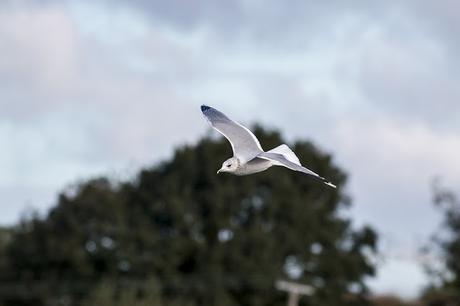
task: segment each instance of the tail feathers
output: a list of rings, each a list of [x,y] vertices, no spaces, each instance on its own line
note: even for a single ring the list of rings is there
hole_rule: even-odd
[[[283,144],[273,149],[266,152],[273,153],[275,153],[283,155],[284,157],[293,163],[294,163],[300,166],[301,165],[299,160],[297,156],[295,154],[286,144]]]
[[[304,172],[321,181],[325,184],[333,188],[338,188],[333,184],[323,177],[303,167],[302,166],[298,158],[295,154],[286,144],[283,144],[271,150],[267,151],[267,153],[274,153],[283,155],[287,160],[297,165],[302,167],[305,171],[303,171],[289,167],[288,168],[298,171]],[[275,165],[281,166],[285,166],[286,168],[286,165],[280,162],[275,159],[270,159],[271,162]]]

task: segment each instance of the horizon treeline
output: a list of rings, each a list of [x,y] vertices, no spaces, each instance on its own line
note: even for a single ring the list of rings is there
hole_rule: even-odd
[[[308,284],[313,288],[312,295],[301,297],[300,305],[334,306],[339,305],[407,305],[400,301],[381,303],[370,298],[365,279],[374,275],[378,241],[377,233],[368,225],[357,229],[345,213],[352,201],[343,189],[348,175],[333,162],[332,156],[323,152],[306,140],[290,144],[301,161],[308,162],[308,167],[337,184],[336,190],[301,174],[278,167],[250,176],[215,175],[222,162],[233,154],[225,139],[202,138],[196,145],[178,148],[171,159],[140,171],[133,180],[116,182],[104,177],[84,181],[61,193],[46,216],[31,215],[14,226],[0,230],[0,306],[91,305],[106,306],[144,305],[237,306],[286,305],[287,293],[276,290],[275,282],[282,279]],[[427,305],[460,305],[449,302],[460,301],[460,245],[460,220],[457,202],[452,193],[437,190],[435,199],[447,216],[445,228],[450,232],[449,238],[437,239],[434,247],[447,261],[443,271],[430,268],[436,279],[423,295]],[[256,127],[254,132],[266,149],[272,148],[284,142],[279,132]]]

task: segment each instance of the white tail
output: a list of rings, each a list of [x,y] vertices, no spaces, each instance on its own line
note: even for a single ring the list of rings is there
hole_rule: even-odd
[[[279,146],[266,152],[271,153],[275,153],[283,155],[284,157],[293,163],[298,164],[296,165],[301,165],[299,160],[297,156],[295,154],[286,144],[283,144]]]

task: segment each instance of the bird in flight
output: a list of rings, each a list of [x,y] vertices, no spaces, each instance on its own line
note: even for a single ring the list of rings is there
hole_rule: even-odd
[[[210,122],[211,126],[224,136],[230,142],[234,156],[223,162],[222,167],[217,173],[226,172],[237,175],[247,175],[263,171],[273,166],[283,166],[292,170],[304,173],[322,182],[331,187],[336,188],[336,186],[316,173],[302,166],[298,158],[295,154],[285,143],[275,148],[266,152],[263,150],[257,138],[250,130],[238,123],[230,119],[223,113],[209,106],[202,105],[201,110],[206,119]]]

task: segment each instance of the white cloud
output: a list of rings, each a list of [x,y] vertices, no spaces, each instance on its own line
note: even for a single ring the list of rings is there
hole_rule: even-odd
[[[174,146],[194,139],[204,129],[198,107],[178,98],[179,89],[173,86],[174,75],[166,82],[157,76],[149,77],[130,66],[129,59],[139,55],[134,48],[118,50],[112,41],[99,40],[81,29],[81,21],[67,7],[55,5],[38,6],[17,6],[4,11],[0,20],[0,45],[5,54],[0,61],[0,79],[8,80],[1,93],[0,138],[2,150],[0,154],[0,187],[3,191],[1,201],[11,211],[20,212],[26,203],[39,207],[49,207],[54,201],[54,195],[67,184],[84,177],[125,169],[129,165],[139,166],[156,160],[169,154]],[[164,44],[168,38],[160,31],[155,33],[147,39],[141,35],[131,41],[150,56],[152,64],[159,63],[163,72],[171,67],[178,74],[183,62],[175,63],[173,59],[182,57],[184,47],[174,43]],[[12,222],[15,214],[2,214],[2,222]],[[19,190],[22,185],[25,191],[14,200],[13,195]],[[108,10],[106,18],[108,23],[114,22]],[[189,116],[195,110],[197,117]],[[124,32],[124,36],[130,36],[130,32]],[[32,200],[35,194],[37,201]]]
[[[66,12],[58,8],[46,6],[42,8],[18,9],[4,10],[0,11],[0,51],[2,55],[0,62],[0,78],[2,82],[2,91],[8,93],[11,99],[2,99],[1,105],[3,109],[2,114],[31,112],[40,111],[41,104],[39,99],[30,99],[26,93],[33,92],[45,98],[51,92],[55,95],[63,94],[71,90],[75,75],[78,69],[78,46],[76,29]]]

